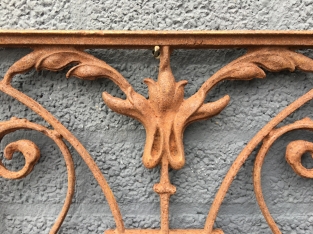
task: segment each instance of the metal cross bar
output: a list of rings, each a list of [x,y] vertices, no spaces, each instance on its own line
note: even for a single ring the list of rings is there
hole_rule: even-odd
[[[5,47],[26,47],[51,45],[60,46],[72,46],[86,48],[150,48],[156,45],[168,45],[174,48],[188,49],[207,48],[242,48],[260,46],[279,46],[303,48],[309,48],[313,46],[313,31],[251,31],[247,30],[233,31],[73,31],[66,31],[58,30],[54,31],[48,30],[0,30],[0,46]]]

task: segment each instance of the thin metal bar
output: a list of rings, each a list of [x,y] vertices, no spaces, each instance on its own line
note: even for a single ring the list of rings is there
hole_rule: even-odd
[[[237,31],[88,31],[36,30],[0,30],[0,47],[28,47],[52,45],[63,46],[71,46],[87,48],[150,48],[156,45],[169,45],[173,48],[188,48],[192,49],[203,48],[239,48],[263,46],[272,46],[291,47],[304,48],[313,47],[313,31],[243,31],[245,30]]]

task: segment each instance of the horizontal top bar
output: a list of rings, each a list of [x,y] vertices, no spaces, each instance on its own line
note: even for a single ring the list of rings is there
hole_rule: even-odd
[[[72,45],[76,47],[89,48],[151,48],[156,45],[168,45],[174,48],[242,48],[256,46],[280,46],[302,48],[306,48],[313,47],[313,31],[260,31],[256,30],[226,31],[94,31],[75,31],[69,30],[65,31],[61,30],[0,30],[0,47],[33,47],[45,45],[68,46]]]

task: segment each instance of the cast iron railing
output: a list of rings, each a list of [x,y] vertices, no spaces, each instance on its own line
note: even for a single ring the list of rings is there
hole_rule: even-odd
[[[74,164],[69,150],[64,141],[72,145],[83,159],[99,184],[109,204],[116,223],[116,229],[106,231],[107,234],[162,233],[197,233],[201,234],[224,233],[221,229],[212,229],[222,202],[234,178],[253,150],[262,143],[255,161],[253,177],[256,198],[261,210],[273,233],[281,233],[270,213],[263,198],[261,183],[261,169],[267,152],[276,139],[287,132],[297,129],[313,130],[313,121],[306,118],[281,127],[277,127],[284,119],[313,98],[313,89],[288,106],[269,122],[249,142],[235,160],[226,175],[218,191],[210,209],[203,229],[195,230],[171,230],[169,226],[169,199],[176,191],[175,186],[171,184],[168,172],[169,167],[178,170],[183,167],[185,162],[183,142],[183,132],[187,125],[195,121],[207,119],[220,113],[227,105],[231,97],[227,95],[217,101],[205,103],[206,96],[215,85],[226,79],[247,80],[266,77],[264,70],[275,72],[286,70],[291,72],[297,69],[307,72],[313,72],[313,60],[295,51],[299,48],[313,48],[313,32],[287,31],[192,31],[181,32],[167,31],[20,31],[0,30],[0,47],[31,47],[33,51],[13,64],[0,82],[0,90],[27,106],[43,118],[50,124],[50,128],[22,119],[14,118],[0,123],[0,138],[11,132],[21,129],[32,129],[43,133],[54,141],[60,149],[66,163],[68,175],[68,191],[63,207],[49,233],[57,233],[69,209],[74,192],[75,178]],[[11,82],[16,74],[24,73],[30,69],[58,71],[69,65],[73,65],[66,75],[89,80],[101,78],[110,78],[126,95],[126,99],[121,99],[104,92],[102,96],[105,103],[114,111],[136,119],[142,123],[146,130],[146,142],[143,154],[143,163],[148,169],[161,165],[160,182],[154,185],[154,191],[160,195],[161,229],[133,230],[125,229],[118,205],[110,188],[100,170],[86,149],[53,115],[34,100],[11,86]],[[204,82],[197,92],[184,100],[184,87],[188,82],[184,80],[176,82],[170,68],[170,54],[173,49],[224,48],[239,48],[247,48],[247,53],[222,68]],[[160,59],[158,80],[145,79],[149,92],[148,99],[137,93],[124,77],[115,69],[84,51],[90,48],[147,48],[154,49],[154,55]],[[14,152],[21,152],[25,158],[25,166],[20,171],[10,171],[0,161],[0,176],[9,179],[21,179],[30,173],[40,157],[39,148],[30,140],[18,140],[7,145],[4,150],[4,158],[11,159]],[[313,178],[313,169],[306,169],[301,163],[301,157],[306,152],[313,152],[313,143],[298,140],[288,144],[286,151],[286,160],[298,175],[308,178]]]

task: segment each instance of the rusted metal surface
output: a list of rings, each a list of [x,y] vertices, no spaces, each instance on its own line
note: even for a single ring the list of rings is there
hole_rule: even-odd
[[[34,130],[42,133],[52,139],[59,148],[63,156],[65,161],[68,174],[68,185],[67,194],[64,203],[63,207],[57,219],[51,229],[49,233],[57,233],[62,223],[63,222],[70,207],[74,193],[75,185],[75,174],[74,163],[71,155],[67,147],[63,141],[61,135],[57,131],[49,129],[38,124],[32,123],[25,119],[19,119],[14,117],[10,119],[12,120],[1,122],[0,125],[0,141],[7,134],[21,129],[25,129]],[[18,179],[22,178],[26,176],[30,173],[37,162],[39,160],[40,154],[38,147],[32,142],[28,140],[18,140],[20,141],[13,142],[7,145],[4,150],[4,156],[11,161],[13,153],[18,151],[22,153],[25,158],[25,166],[20,170],[16,172],[8,171],[0,160],[0,176],[9,179]]]
[[[116,230],[107,230],[105,234],[131,234],[135,233],[150,234],[156,233],[165,234],[198,234],[223,234],[222,229],[213,229],[219,209],[232,182],[241,167],[258,144],[264,142],[255,160],[254,173],[254,184],[257,201],[266,220],[274,233],[281,233],[266,205],[262,194],[261,183],[261,170],[266,153],[275,140],[285,133],[297,129],[306,129],[313,130],[313,121],[306,119],[275,129],[285,118],[313,98],[313,89],[288,106],[269,122],[255,135],[238,156],[227,173],[209,211],[204,229],[172,230],[169,225],[169,197],[176,192],[176,187],[170,183],[169,168],[179,170],[184,166],[185,160],[183,142],[183,133],[187,125],[195,121],[208,119],[220,113],[229,103],[230,97],[227,95],[217,101],[205,103],[205,99],[210,90],[221,81],[230,79],[245,80],[256,78],[265,78],[266,74],[264,70],[275,72],[286,70],[292,72],[296,69],[313,73],[313,60],[291,49],[301,47],[313,47],[313,32],[292,32],[254,31],[220,32],[156,32],[152,31],[136,32],[110,32],[92,31],[88,32],[38,31],[0,31],[0,46],[29,46],[35,50],[13,64],[0,82],[0,90],[21,102],[42,117],[51,125],[50,129],[34,123],[16,118],[0,123],[0,139],[10,132],[22,129],[28,129],[41,132],[51,138],[59,147],[64,157],[68,172],[68,190],[63,209],[49,233],[57,233],[68,211],[74,191],[75,175],[72,158],[63,140],[68,141],[82,157],[98,182],[108,202],[116,224]],[[14,75],[24,73],[31,69],[58,71],[74,63],[65,76],[69,77],[74,76],[81,79],[91,80],[101,78],[110,78],[126,95],[126,99],[121,99],[104,92],[102,96],[105,103],[114,111],[140,121],[146,129],[146,141],[142,161],[147,168],[153,168],[160,164],[160,182],[154,185],[153,190],[160,195],[161,226],[159,230],[126,230],[115,198],[100,170],[88,152],[76,138],[50,113],[34,100],[12,87],[11,82]],[[188,98],[184,99],[184,87],[188,81],[176,82],[170,67],[170,51],[176,48],[204,48],[226,47],[248,47],[247,53],[219,70],[203,84],[195,94]],[[83,51],[83,49],[92,47],[151,48],[157,45],[154,56],[160,58],[159,72],[157,82],[149,78],[144,80],[148,87],[149,93],[148,99],[139,94],[119,72],[104,62]],[[31,172],[40,156],[39,150],[35,144],[27,140],[20,140],[5,146],[4,155],[7,159],[11,159],[14,152],[19,151],[25,156],[25,165],[20,171],[14,172],[8,170],[0,161],[0,176],[9,179],[21,179]],[[304,168],[301,163],[301,156],[306,152],[313,152],[313,143],[302,141],[290,142],[287,148],[286,159],[297,174],[307,178],[313,178],[313,170]]]
[[[268,151],[274,142],[281,136],[286,133],[290,131],[301,129],[308,130],[313,130],[313,122],[310,118],[306,118],[301,120],[277,129],[273,129],[267,136],[264,140],[261,148],[256,158],[254,169],[254,183],[256,198],[263,214],[271,229],[275,234],[281,232],[271,215],[267,207],[263,196],[261,184],[261,172],[262,166],[264,162],[265,157]],[[313,169],[308,169],[303,166],[301,162],[301,158],[304,153],[308,152],[313,153],[313,143],[301,140],[297,140],[292,142],[288,144],[286,151],[286,159],[289,164],[296,173],[301,176],[307,178],[313,178]]]
[[[74,135],[67,130],[57,119],[37,102],[11,86],[10,82],[14,75],[19,73],[23,73],[33,68],[41,69],[40,68],[50,69],[55,71],[62,68],[73,61],[81,61],[82,66],[76,66],[77,70],[72,69],[70,70],[78,76],[82,75],[80,72],[85,60],[89,62],[91,67],[95,66],[94,64],[99,63],[98,65],[103,67],[104,71],[111,73],[110,66],[106,71],[107,64],[83,52],[71,48],[63,50],[59,48],[38,48],[38,49],[28,55],[27,55],[12,65],[1,82],[0,83],[0,90],[5,93],[21,102],[47,121],[52,126],[55,131],[73,146],[88,166],[101,188],[108,202],[115,220],[118,233],[123,233],[125,229],[119,209],[115,198],[108,184],[100,170],[88,152],[77,139]],[[82,71],[86,79],[93,79],[94,77],[88,75],[94,75],[97,69],[89,69],[87,68]],[[50,233],[56,233],[57,229],[51,229]],[[59,228],[62,222],[57,221],[59,224],[58,228]],[[119,84],[120,88],[122,86],[128,84]],[[70,57],[74,60],[65,59]],[[112,74],[115,74],[114,69]]]
[[[60,45],[88,48],[147,48],[152,49],[155,45],[159,46],[168,45],[172,48],[189,48],[193,49],[198,48],[242,48],[260,46],[274,46],[297,47],[304,47],[311,48],[313,45],[313,31],[266,31],[250,30],[228,31],[136,31],[101,31],[97,30],[89,31],[67,31],[57,30],[53,31],[43,30],[25,30],[21,31],[17,30],[0,30],[0,46],[30,47],[43,45],[46,46],[62,46]]]

